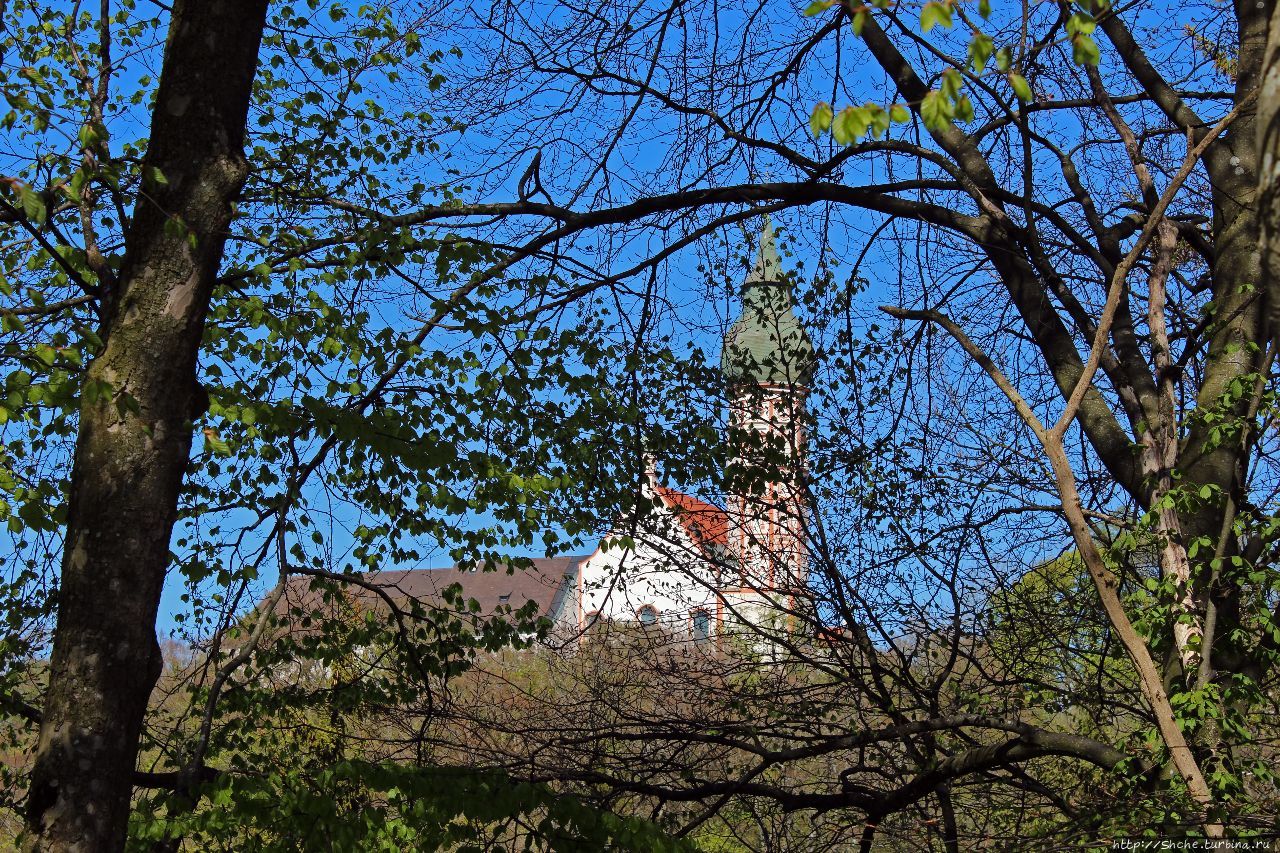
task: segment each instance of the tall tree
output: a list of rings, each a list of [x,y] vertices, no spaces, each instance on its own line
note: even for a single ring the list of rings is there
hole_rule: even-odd
[[[1264,57],[1259,83],[1257,137],[1258,156],[1259,208],[1264,288],[1268,291],[1270,312],[1269,321],[1272,337],[1280,337],[1280,297],[1275,289],[1280,286],[1280,260],[1277,256],[1276,234],[1280,232],[1280,202],[1277,198],[1280,158],[1280,129],[1277,125],[1277,118],[1280,111],[1280,7],[1274,7],[1268,27]]]
[[[53,652],[27,809],[33,850],[115,849],[122,844],[129,814],[139,732],[161,665],[155,627],[182,481],[189,460],[193,423],[208,405],[197,379],[196,362],[235,204],[249,172],[242,146],[267,6],[266,0],[213,4],[179,1],[173,8],[143,165],[144,187],[128,226],[119,270],[107,266],[96,246],[87,245],[88,262],[98,275],[101,350],[88,365],[70,486]],[[98,121],[85,123],[88,134],[99,133],[112,68],[104,47],[95,95]],[[105,11],[98,23],[104,44],[110,44],[110,15]]]

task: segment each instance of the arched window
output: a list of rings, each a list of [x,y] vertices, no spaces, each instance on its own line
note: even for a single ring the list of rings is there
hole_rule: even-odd
[[[653,605],[646,604],[638,609],[637,616],[640,623],[645,626],[651,626],[657,624],[659,612]]]
[[[710,615],[707,611],[699,609],[694,611],[691,615],[691,633],[695,641],[704,641],[710,637],[711,629],[711,619]]]

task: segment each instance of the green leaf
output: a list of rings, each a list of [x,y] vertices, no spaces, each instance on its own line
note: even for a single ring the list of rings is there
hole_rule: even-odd
[[[146,166],[143,171],[143,175],[144,183],[156,186],[168,186],[168,180],[160,169],[152,166]]]
[[[1100,50],[1092,37],[1084,34],[1078,34],[1072,38],[1073,48],[1073,60],[1078,65],[1086,65],[1097,66],[1100,60]]]
[[[1011,72],[1008,76],[1011,85],[1016,95],[1022,102],[1026,103],[1031,101],[1033,97],[1032,91],[1026,79],[1021,75],[1015,72]]]
[[[834,4],[833,0],[814,0],[803,10],[803,14],[807,17],[811,17],[822,13],[830,9]]]
[[[1001,72],[1008,72],[1012,66],[1012,55],[1009,47],[1001,47],[995,54],[997,69]]]
[[[863,106],[867,111],[870,118],[870,127],[873,137],[878,139],[887,131],[891,123],[891,119],[888,112],[877,104],[869,103]]]
[[[78,141],[81,146],[86,149],[91,148],[99,141],[100,137],[97,127],[91,123],[85,123],[79,130],[77,136]]]
[[[870,16],[869,12],[864,6],[855,12],[852,17],[851,24],[854,34],[860,36],[865,28],[866,23]]]
[[[936,0],[926,3],[921,12],[921,28],[924,33],[928,33],[934,26],[941,24],[947,28],[952,27],[952,12],[950,6]]]
[[[940,90],[946,98],[953,101],[959,97],[963,84],[963,78],[960,72],[953,68],[949,68],[942,73],[940,80]]]
[[[1073,36],[1078,34],[1089,35],[1095,30],[1097,25],[1092,15],[1085,12],[1076,12],[1066,21],[1066,29],[1069,34]]]
[[[990,0],[980,0],[978,7],[979,15],[984,19],[990,18],[991,10]]]
[[[82,201],[82,191],[84,184],[84,173],[81,169],[73,175],[69,183],[61,184],[59,189],[72,201],[78,203]]]
[[[122,391],[114,397],[115,408],[121,420],[125,420],[130,415],[139,415],[141,412],[141,406],[135,397],[126,391]]]
[[[890,108],[889,115],[892,122],[899,123],[906,123],[910,121],[910,112],[907,107],[901,104],[896,103]]]
[[[984,33],[975,34],[969,45],[968,53],[970,67],[978,74],[982,74],[988,62],[994,51],[994,42],[992,38]]]
[[[163,233],[168,237],[172,239],[181,239],[188,233],[188,229],[185,223],[180,217],[173,215],[166,219],[163,226]]]
[[[231,456],[231,449],[227,442],[221,438],[216,430],[207,426],[203,431],[205,442],[205,449],[217,455],[223,457],[227,457]]]
[[[832,127],[834,138],[838,144],[847,145],[860,138],[866,134],[870,121],[870,116],[866,108],[849,106],[842,110],[834,119]]]
[[[19,197],[20,205],[27,218],[41,225],[45,223],[47,216],[47,210],[44,202],[40,195],[33,190],[29,185],[21,184],[19,190]]]
[[[935,131],[942,131],[948,127],[954,115],[954,109],[952,104],[939,90],[934,90],[926,94],[921,103],[920,114],[928,129]]]
[[[812,134],[817,137],[831,128],[834,115],[831,105],[825,102],[821,102],[814,107],[810,117],[809,123]]]

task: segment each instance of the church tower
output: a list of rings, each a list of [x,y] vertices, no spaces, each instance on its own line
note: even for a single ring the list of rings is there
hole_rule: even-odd
[[[758,590],[771,600],[804,587],[807,571],[805,525],[809,509],[803,482],[806,460],[806,398],[815,365],[814,346],[794,311],[794,295],[791,282],[782,273],[772,225],[766,217],[755,262],[741,289],[742,313],[725,335],[720,366],[729,384],[731,457],[726,472],[729,549],[737,561],[739,578],[722,578],[725,588],[736,583],[743,594]]]

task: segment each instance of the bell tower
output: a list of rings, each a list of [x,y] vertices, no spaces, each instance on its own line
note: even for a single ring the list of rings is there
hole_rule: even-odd
[[[806,461],[806,399],[815,366],[814,346],[794,310],[795,304],[792,282],[782,273],[772,225],[766,216],[754,265],[741,288],[742,311],[725,336],[720,367],[728,382],[730,407],[729,430],[730,460],[726,469],[727,512],[729,523],[729,547],[737,562],[740,589],[784,594],[802,588],[807,577],[806,520],[809,510],[803,483]]]

